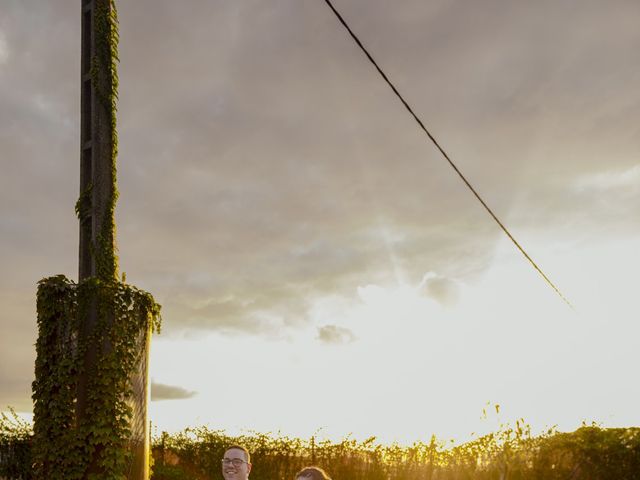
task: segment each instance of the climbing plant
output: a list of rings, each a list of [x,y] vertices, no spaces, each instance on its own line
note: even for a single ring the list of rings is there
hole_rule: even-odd
[[[96,107],[102,109],[106,114],[107,140],[110,153],[109,157],[110,183],[106,185],[107,193],[104,210],[100,212],[101,223],[98,227],[96,238],[91,250],[96,266],[96,275],[100,278],[118,278],[118,262],[115,246],[116,229],[114,212],[118,196],[116,179],[117,173],[118,138],[117,129],[117,105],[119,80],[117,71],[119,38],[117,9],[114,0],[101,0],[95,2],[92,18],[94,28],[95,46],[90,61],[90,78],[93,91],[97,100]],[[75,205],[76,214],[81,221],[88,216],[93,208],[92,202],[95,185],[90,182],[81,193]]]
[[[117,120],[117,105],[119,80],[117,70],[119,37],[117,12],[115,0],[103,0],[95,4],[93,19],[95,35],[95,52],[92,58],[90,75],[92,84],[98,100],[106,110],[109,121],[109,130],[111,181],[110,189],[106,206],[96,241],[95,249],[96,273],[99,278],[116,278],[118,273],[118,265],[115,247],[115,207],[118,196],[116,180],[117,176],[116,163],[118,151]]]
[[[90,478],[105,480],[122,479],[129,454],[128,443],[131,433],[132,412],[129,402],[132,394],[130,380],[145,351],[139,347],[153,330],[158,331],[160,326],[160,307],[149,293],[118,281],[104,281],[93,277],[76,284],[61,274],[39,281],[37,301],[39,335],[37,342],[36,379],[33,384],[34,415],[37,420],[34,426],[34,478],[68,480]],[[84,421],[79,422],[76,413],[78,374],[86,375],[88,396]],[[94,302],[96,314],[95,325],[87,335],[82,335],[81,328]],[[90,364],[91,371],[85,371],[86,365],[84,359],[88,349],[92,349],[96,360]]]

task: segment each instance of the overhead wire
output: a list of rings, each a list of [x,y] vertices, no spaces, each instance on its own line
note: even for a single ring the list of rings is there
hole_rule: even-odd
[[[439,143],[426,127],[420,118],[401,94],[372,56],[335,7],[330,0],[324,0],[329,7],[353,39],[389,86],[424,132],[472,193],[501,229],[544,280],[560,297],[573,310],[573,306],[554,283],[550,279],[524,249],[493,211],[482,198],[445,151]]]

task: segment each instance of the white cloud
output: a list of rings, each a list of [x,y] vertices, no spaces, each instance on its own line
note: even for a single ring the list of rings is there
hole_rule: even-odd
[[[613,170],[581,176],[574,184],[574,188],[579,191],[592,190],[607,190],[616,189],[639,188],[640,182],[640,163],[628,169],[622,170]]]

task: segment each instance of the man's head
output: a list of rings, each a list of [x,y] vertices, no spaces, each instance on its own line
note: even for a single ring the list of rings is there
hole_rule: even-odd
[[[237,445],[232,445],[225,450],[222,461],[222,472],[225,480],[247,480],[251,470],[250,455],[248,450],[244,447]]]

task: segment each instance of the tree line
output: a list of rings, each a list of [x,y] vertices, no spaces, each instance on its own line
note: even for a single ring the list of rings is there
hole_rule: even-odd
[[[277,434],[255,433],[234,436],[206,427],[189,428],[175,434],[162,433],[152,438],[152,480],[211,480],[220,478],[220,459],[229,444],[242,444],[252,452],[251,480],[290,480],[305,465],[320,465],[336,480],[605,480],[640,480],[640,427],[604,428],[595,424],[585,425],[572,432],[564,433],[551,429],[539,435],[532,435],[530,427],[520,419],[515,426],[503,425],[496,431],[459,445],[441,441],[434,437],[427,442],[417,442],[409,446],[380,444],[374,437],[362,441],[346,438],[337,442],[326,440],[294,438]],[[32,430],[30,424],[11,413],[3,413],[0,419],[0,478],[15,480],[33,479],[30,454]]]

